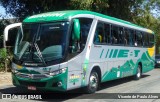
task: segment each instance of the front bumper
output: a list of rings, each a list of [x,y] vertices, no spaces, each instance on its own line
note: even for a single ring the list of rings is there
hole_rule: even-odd
[[[12,73],[12,79],[13,85],[18,86],[20,86],[28,88],[29,86],[33,86],[37,88],[36,89],[40,90],[44,90],[59,91],[66,91],[67,89],[67,71],[64,73],[63,73],[47,78],[38,79],[24,78],[21,77],[16,75],[17,74]]]

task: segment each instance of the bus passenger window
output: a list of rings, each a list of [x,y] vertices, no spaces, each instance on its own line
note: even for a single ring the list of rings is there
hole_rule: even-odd
[[[149,42],[148,33],[143,33],[144,43],[143,41],[143,46],[147,47],[148,45],[149,47]]]
[[[124,45],[128,46],[129,44],[130,46],[130,33],[129,29],[125,29],[124,32],[125,32],[124,35]]]
[[[94,43],[99,44],[100,43],[104,43],[104,36],[103,23],[99,22],[97,25],[96,31],[95,32]]]
[[[135,40],[134,38],[135,42],[134,40],[134,46],[136,46],[137,48],[138,44],[137,37],[138,39],[137,35],[137,31],[134,32],[134,36]]]
[[[149,47],[153,47],[154,45],[154,35],[153,34],[149,34]]]
[[[140,46],[138,47],[142,46],[142,33],[138,31],[136,33],[136,39],[137,43],[136,41],[137,45],[138,46]]]
[[[80,46],[81,50],[80,48],[81,52],[84,48],[85,47],[88,36],[89,32],[93,19],[87,18],[79,18],[80,24],[80,32],[81,30],[80,35]]]
[[[110,29],[110,25],[108,24],[104,24],[105,34],[105,43],[109,44],[111,40]]]
[[[112,38],[112,44],[118,44],[118,27],[114,26],[112,26],[111,34]]]
[[[130,46],[135,46],[135,31],[134,30],[130,30]]]
[[[123,36],[123,27],[119,27],[118,33],[119,37],[118,36],[119,40],[119,44],[123,45],[124,41]]]

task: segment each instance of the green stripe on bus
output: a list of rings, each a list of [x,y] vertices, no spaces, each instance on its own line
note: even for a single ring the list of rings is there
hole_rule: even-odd
[[[109,51],[109,50],[108,48],[105,58],[107,58]]]
[[[116,58],[118,51],[118,49],[115,49],[113,54],[112,58]]]
[[[104,50],[104,48],[101,52],[100,57],[101,58],[103,54]]]
[[[112,56],[112,54],[114,50],[112,49],[110,53],[109,58],[113,57]]]

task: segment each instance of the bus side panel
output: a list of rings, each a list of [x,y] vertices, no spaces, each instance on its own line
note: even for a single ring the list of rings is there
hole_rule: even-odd
[[[67,90],[73,89],[77,88],[81,86],[82,74],[81,75],[82,71],[82,67],[81,69],[82,61],[82,57],[83,53],[80,53],[80,54],[74,57],[68,61],[68,75],[67,86]]]
[[[143,67],[142,72],[143,73],[153,70],[151,69],[154,69],[154,61],[155,63],[154,59],[154,55],[152,56],[149,55],[147,50],[145,53],[144,52],[141,59],[142,61],[142,66],[143,64],[142,69]]]
[[[100,66],[100,68],[102,72],[102,82],[110,80],[117,79],[122,77],[123,72],[126,72],[127,73],[130,69],[129,65],[127,64],[124,65],[125,61],[125,58],[119,58],[117,57],[121,55],[122,54],[118,52],[124,52],[119,50],[121,50],[121,47],[114,46],[100,45],[93,45],[91,50],[90,57],[90,63],[99,63],[103,65],[101,68]]]
[[[101,68],[102,72],[102,82],[103,82],[116,79],[125,77],[135,75],[137,70],[138,64],[141,63],[142,63],[142,71],[145,72],[149,71],[153,69],[153,65],[151,60],[147,54],[147,52],[146,54],[147,48],[131,47],[113,46],[101,45],[93,45],[92,48],[90,56],[90,62],[95,63],[104,63],[104,66]]]
[[[108,80],[112,80],[117,79],[118,76],[119,78],[120,73],[118,72],[120,72],[118,68],[110,66],[115,64],[115,62],[111,62],[109,61],[105,63],[107,63],[107,67],[106,65],[104,69],[105,71],[107,73],[103,74],[101,81],[102,79],[102,82],[104,82]],[[106,69],[111,69],[109,70],[105,70]]]
[[[81,82],[82,78],[81,71],[72,71],[68,72],[68,77],[67,86],[67,90],[69,90],[81,87]]]

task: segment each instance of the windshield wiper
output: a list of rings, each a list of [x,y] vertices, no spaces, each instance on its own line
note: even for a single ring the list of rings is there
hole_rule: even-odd
[[[34,45],[37,51],[37,55],[41,61],[41,63],[42,61],[44,65],[47,66],[46,62],[45,62],[43,57],[41,51],[40,51],[38,46],[37,43],[34,43]]]
[[[29,42],[24,42],[23,41],[24,45],[20,52],[18,59],[20,60],[23,55],[26,51],[30,44]]]

